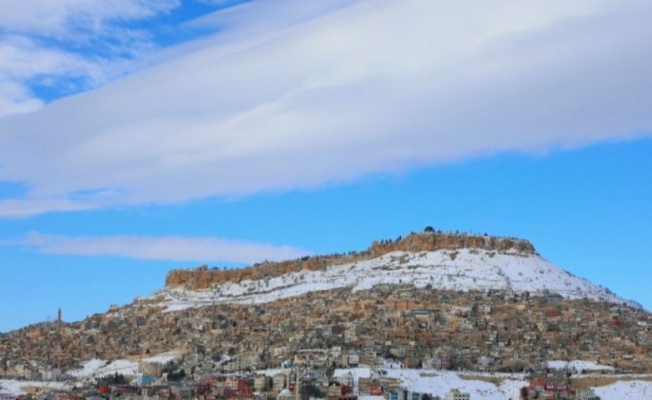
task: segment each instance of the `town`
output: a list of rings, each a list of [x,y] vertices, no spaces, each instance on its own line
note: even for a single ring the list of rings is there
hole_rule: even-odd
[[[569,376],[580,377],[586,373],[642,374],[651,371],[652,321],[645,311],[620,305],[581,300],[566,300],[557,294],[538,294],[485,291],[456,292],[415,288],[409,285],[373,287],[370,291],[335,290],[311,293],[264,304],[246,305],[221,305],[164,313],[155,307],[155,299],[141,299],[125,307],[113,306],[106,314],[98,314],[76,323],[64,323],[61,318],[0,336],[1,376],[7,379],[75,381],[65,372],[77,370],[85,360],[130,360],[138,365],[130,374],[139,385],[132,386],[121,379],[114,385],[92,386],[92,390],[102,390],[106,396],[159,396],[165,398],[213,398],[248,399],[260,396],[282,400],[311,397],[347,400],[355,396],[384,396],[389,400],[421,400],[430,398],[430,393],[409,392],[396,380],[380,372],[389,364],[416,371],[473,371],[487,373],[523,373],[531,379],[519,389],[518,396],[528,398],[534,393],[563,393],[570,398],[591,398],[591,393],[569,383]],[[545,370],[545,360],[593,360],[602,367],[596,371],[580,369],[566,370],[561,378]],[[335,373],[362,367],[378,372],[354,381],[352,376]],[[154,356],[176,351],[179,356],[160,364]],[[465,392],[450,392],[453,399],[466,399]],[[263,375],[257,371],[273,371]]]

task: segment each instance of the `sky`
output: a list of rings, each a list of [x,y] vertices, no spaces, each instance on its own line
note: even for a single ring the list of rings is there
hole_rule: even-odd
[[[530,239],[541,256],[567,270],[652,309],[649,231],[652,223],[652,109],[652,4],[648,0],[501,1],[279,0],[115,0],[106,4],[90,0],[0,0],[0,333],[53,318],[61,307],[64,321],[76,321],[161,289],[168,270],[206,265],[235,268],[263,261],[365,249],[374,240],[394,238],[430,226],[445,230]]]

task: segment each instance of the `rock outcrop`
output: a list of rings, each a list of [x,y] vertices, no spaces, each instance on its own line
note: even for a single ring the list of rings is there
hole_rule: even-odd
[[[314,271],[334,265],[338,265],[376,258],[393,251],[419,252],[443,250],[470,249],[481,249],[499,252],[506,252],[510,251],[525,254],[534,254],[535,250],[532,244],[526,240],[476,235],[430,232],[423,232],[409,235],[403,238],[372,243],[371,247],[365,251],[350,254],[304,257],[300,259],[275,263],[264,263],[239,269],[223,270],[204,266],[194,269],[175,270],[170,272],[166,279],[166,287],[183,287],[190,290],[207,289],[216,284],[245,280],[257,280],[276,277],[292,272],[304,270],[310,270]]]

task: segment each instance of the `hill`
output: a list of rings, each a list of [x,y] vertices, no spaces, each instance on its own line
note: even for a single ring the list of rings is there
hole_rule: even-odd
[[[517,239],[427,232],[378,243],[359,253],[311,257],[279,263],[266,263],[238,270],[222,270],[205,267],[170,272],[164,288],[149,296],[71,324],[53,323],[27,327],[0,337],[0,353],[3,357],[4,375],[15,376],[58,366],[66,371],[89,359],[149,359],[152,355],[173,352],[184,355],[179,364],[198,378],[219,371],[278,367],[309,349],[327,353],[330,365],[345,367],[391,361],[408,367],[503,372],[534,370],[553,360],[582,360],[579,365],[599,365],[618,373],[652,373],[652,316],[636,304],[569,273],[541,258],[529,242]]]

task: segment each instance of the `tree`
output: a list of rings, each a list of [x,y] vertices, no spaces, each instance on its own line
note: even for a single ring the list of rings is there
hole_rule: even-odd
[[[431,226],[426,226],[426,229],[425,227],[424,232],[434,232],[434,228]]]
[[[126,384],[127,382],[126,378],[122,374],[118,374],[117,372],[113,375],[108,375],[97,379],[98,384],[101,385],[111,386],[112,385],[119,385]]]
[[[185,371],[186,370],[182,369],[180,371],[172,372],[168,373],[167,380],[172,382],[176,381],[180,381],[184,379],[185,379],[186,375]]]

